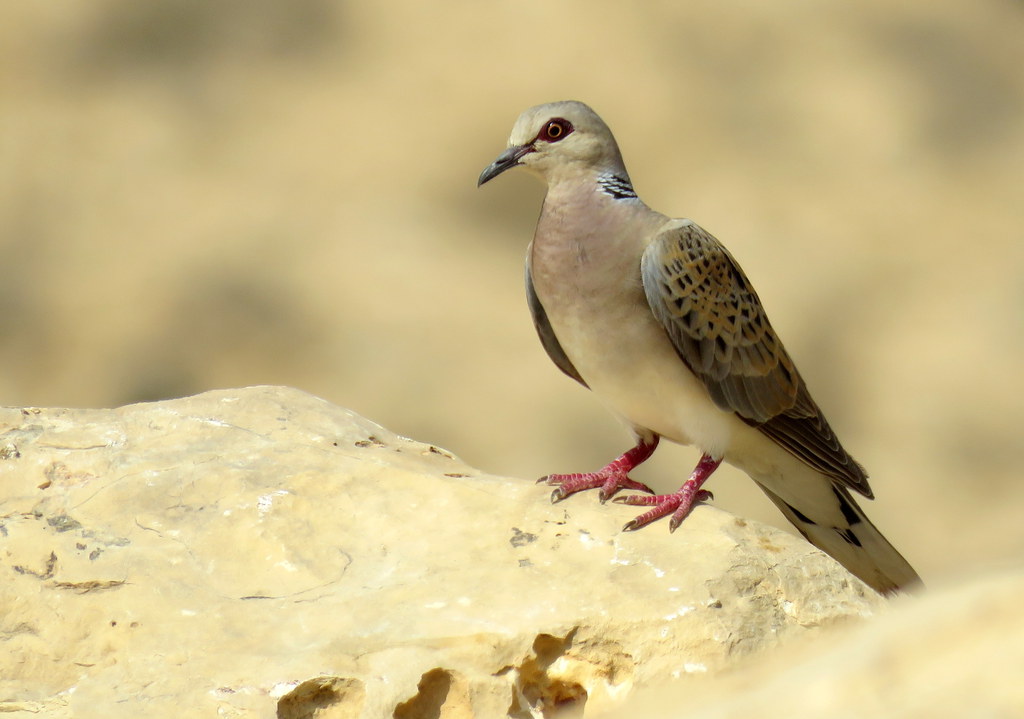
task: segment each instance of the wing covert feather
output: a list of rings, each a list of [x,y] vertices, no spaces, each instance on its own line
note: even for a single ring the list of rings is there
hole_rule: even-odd
[[[868,497],[872,496],[864,469],[843,449],[815,402],[770,323],[758,297],[738,264],[724,246],[698,225],[685,221],[673,221],[658,233],[644,253],[641,263],[642,282],[651,310],[666,331],[682,361],[701,379],[716,405],[739,416],[806,463]]]

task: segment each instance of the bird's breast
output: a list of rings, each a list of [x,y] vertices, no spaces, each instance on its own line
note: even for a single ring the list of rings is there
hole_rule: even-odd
[[[546,202],[528,258],[535,293],[543,306],[559,344],[580,375],[608,407],[638,427],[644,427],[683,444],[697,444],[707,451],[725,450],[735,418],[714,406],[704,386],[679,358],[666,333],[648,307],[639,266],[649,238],[666,219],[637,202],[638,214],[601,203],[585,208],[585,220],[578,215],[580,209]]]

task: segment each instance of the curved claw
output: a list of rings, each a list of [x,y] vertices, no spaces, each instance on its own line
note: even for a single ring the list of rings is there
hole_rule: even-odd
[[[637,518],[628,522],[622,527],[622,531],[627,532],[635,531],[641,528],[646,525],[638,523]]]

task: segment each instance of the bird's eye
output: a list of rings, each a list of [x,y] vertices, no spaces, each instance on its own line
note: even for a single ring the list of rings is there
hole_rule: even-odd
[[[551,120],[545,125],[540,134],[540,139],[550,142],[555,142],[562,139],[573,131],[573,127],[568,121],[560,118],[556,118]]]

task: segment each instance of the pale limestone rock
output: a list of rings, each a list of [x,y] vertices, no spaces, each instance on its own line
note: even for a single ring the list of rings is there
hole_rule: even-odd
[[[575,717],[613,708],[641,685],[716,672],[741,657],[820,627],[876,613],[885,603],[826,556],[794,536],[700,505],[673,536],[661,525],[630,534],[619,530],[633,510],[582,496],[554,506],[533,482],[486,475],[441,449],[402,438],[362,418],[294,389],[259,387],[110,410],[0,409],[0,710],[19,716],[96,718],[189,716],[323,718],[550,716],[556,705]]]
[[[899,598],[885,616],[853,626],[837,627],[791,642],[781,649],[746,658],[726,674],[683,686],[648,689],[601,717],[608,719],[673,719],[684,714],[689,719],[729,719],[811,717],[892,719],[927,717],[1024,717],[1024,610],[1020,607],[1024,589],[1024,568],[1019,567],[915,596]]]

